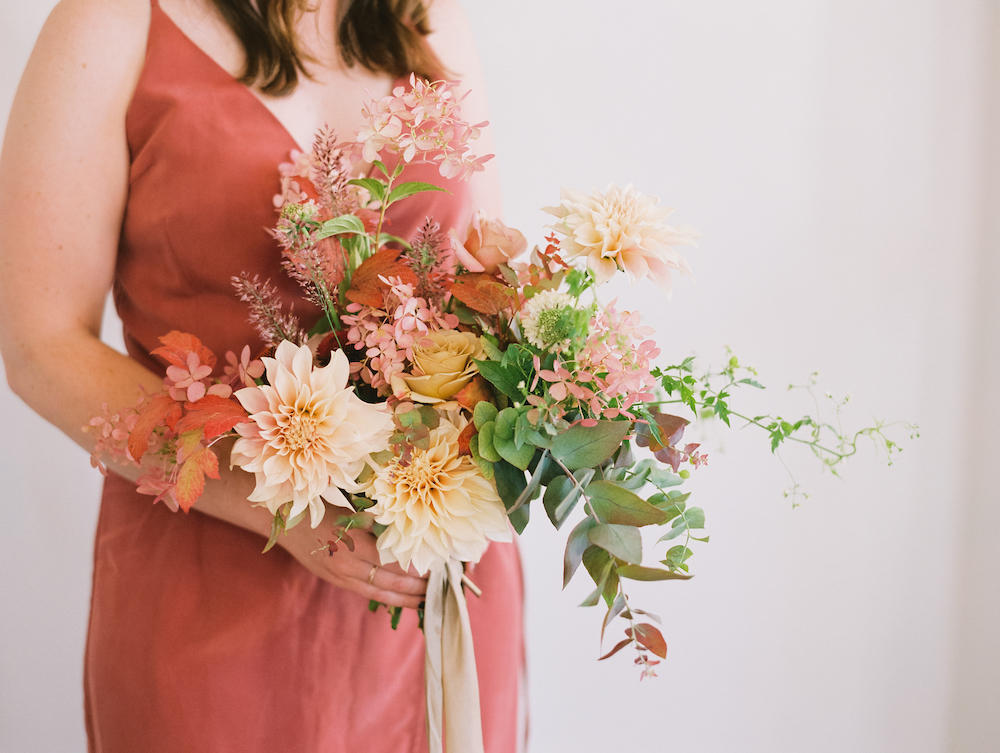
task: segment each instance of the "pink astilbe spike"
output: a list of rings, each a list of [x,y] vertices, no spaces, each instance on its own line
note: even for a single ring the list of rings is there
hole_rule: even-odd
[[[296,317],[290,312],[285,314],[276,288],[269,282],[261,282],[256,274],[252,280],[245,273],[230,278],[241,301],[248,303],[250,307],[249,321],[256,329],[266,344],[273,345],[286,339],[296,343],[304,342],[305,334]]]

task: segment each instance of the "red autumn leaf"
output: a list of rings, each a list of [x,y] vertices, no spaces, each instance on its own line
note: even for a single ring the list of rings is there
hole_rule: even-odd
[[[660,435],[660,441],[657,440],[648,424],[637,422],[637,444],[642,447],[649,447],[654,453],[666,448],[671,448],[683,439],[684,429],[689,421],[683,418],[669,414],[653,411],[651,414],[656,422]]]
[[[483,401],[493,401],[493,394],[488,382],[485,378],[477,374],[470,383],[453,396],[453,399],[470,412],[474,411],[476,404]]]
[[[623,648],[632,643],[632,638],[626,638],[617,644],[607,653],[599,658],[599,661],[609,658],[615,654]]]
[[[663,637],[658,628],[651,624],[647,623],[641,623],[631,628],[626,630],[626,635],[632,637],[634,631],[634,637],[638,642],[642,646],[661,658],[666,658],[667,646]]]
[[[364,208],[359,208],[354,214],[363,222],[366,232],[373,233],[378,227],[380,213],[376,211]],[[385,218],[383,230],[392,223],[386,218]]]
[[[380,309],[384,304],[384,296],[387,286],[380,278],[399,277],[405,284],[418,285],[419,280],[415,273],[404,262],[398,261],[402,250],[386,247],[377,252],[363,262],[355,271],[351,280],[351,286],[345,295],[349,301]]]
[[[196,402],[189,402],[184,405],[188,413],[177,422],[175,430],[179,433],[190,431],[196,429],[203,429],[205,439],[210,440],[229,431],[238,424],[248,420],[248,414],[239,404],[232,400],[215,395],[207,395]]]
[[[201,364],[214,368],[217,359],[214,353],[206,347],[202,343],[196,336],[174,330],[159,338],[163,346],[152,351],[152,355],[159,356],[173,365],[183,368],[187,368],[187,358],[189,353],[197,353]]]
[[[181,467],[175,489],[175,496],[179,505],[187,513],[204,490],[205,482],[205,476],[216,479],[220,478],[218,468],[218,458],[209,448],[203,448],[190,456]]]
[[[308,177],[296,176],[291,179],[298,184],[300,192],[304,194],[307,198],[314,200],[318,205],[321,201],[319,193],[316,187]]]
[[[494,316],[506,309],[516,306],[516,292],[506,285],[498,281],[496,277],[487,273],[468,273],[456,277],[451,287],[452,295],[471,309],[489,316]]]
[[[128,445],[129,454],[138,463],[147,450],[150,434],[157,426],[164,424],[172,428],[176,423],[181,413],[181,405],[167,395],[157,395],[144,402],[138,411],[139,417],[129,434]]]
[[[471,455],[470,442],[471,438],[478,433],[474,423],[470,422],[463,430],[460,434],[458,438],[459,456],[466,455]]]

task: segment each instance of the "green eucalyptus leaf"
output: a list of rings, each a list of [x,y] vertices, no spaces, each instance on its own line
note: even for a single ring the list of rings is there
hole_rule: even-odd
[[[500,436],[498,431],[495,431],[493,437],[493,446],[497,452],[501,457],[512,465],[523,471],[527,470],[530,463],[535,454],[536,449],[533,445],[524,444],[521,448],[517,448],[513,438],[504,438]],[[493,425],[499,426],[499,421]]]
[[[614,556],[629,563],[638,564],[642,561],[642,545],[639,529],[633,526],[602,523],[594,526],[588,533],[589,540],[594,544],[604,549]]]
[[[659,488],[667,488],[679,485],[683,483],[682,477],[669,471],[658,467],[650,469],[647,480],[655,486]]]
[[[683,580],[689,579],[694,576],[670,571],[630,564],[619,566],[616,570],[621,577],[634,580],[645,581],[651,581],[672,580],[676,579]]]
[[[484,424],[480,429],[479,434],[479,453],[483,458],[492,462],[497,462],[501,460],[501,456],[495,446],[495,422],[491,421]]]
[[[641,526],[664,523],[667,518],[666,513],[643,499],[630,490],[624,488],[618,483],[610,481],[593,481],[587,486],[586,493],[594,511],[604,522],[632,526]]]
[[[592,468],[598,466],[613,455],[617,451],[632,425],[630,421],[622,421],[600,420],[595,426],[587,427],[577,423],[553,439],[551,450],[553,456],[560,461],[571,471],[583,468]]]
[[[518,411],[514,408],[506,408],[498,412],[496,420],[495,436],[502,439],[506,439],[513,442],[515,428],[518,416]]]
[[[518,535],[522,533],[529,521],[530,509],[530,503],[525,503],[507,516]]]
[[[482,431],[484,424],[495,420],[498,413],[496,406],[487,401],[483,400],[476,403],[473,414],[473,420],[476,427],[479,431]]]
[[[593,519],[588,517],[575,526],[568,536],[564,556],[563,589],[569,583],[581,563],[584,552],[591,544],[588,535],[590,531],[596,524]]]
[[[474,460],[480,468],[481,472],[485,479],[490,480],[494,480],[494,468],[493,463],[482,457],[479,451],[479,446],[480,434],[476,434],[470,440],[469,445],[471,454]]]
[[[504,503],[506,509],[511,509],[527,485],[524,472],[515,467],[503,459],[493,464],[497,489],[499,496]]]
[[[540,461],[536,463],[526,486],[517,499],[511,509],[514,510],[525,504],[535,497],[544,471],[544,466],[549,462],[547,452],[542,452]]]

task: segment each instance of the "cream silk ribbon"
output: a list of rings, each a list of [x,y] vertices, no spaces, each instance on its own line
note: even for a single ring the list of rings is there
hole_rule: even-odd
[[[461,562],[453,558],[445,564],[430,569],[425,603],[424,630],[426,643],[425,668],[429,753],[443,753],[446,747],[448,753],[484,753],[478,682],[470,621],[462,586],[463,567]]]

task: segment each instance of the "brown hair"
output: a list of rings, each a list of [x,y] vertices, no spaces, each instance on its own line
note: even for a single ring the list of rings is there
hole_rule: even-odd
[[[348,67],[359,64],[373,72],[399,77],[414,73],[424,78],[433,79],[443,76],[445,70],[425,39],[430,32],[427,10],[423,0],[337,0],[337,37],[340,55]],[[225,21],[242,43],[247,60],[239,81],[247,85],[258,85],[263,92],[277,96],[294,90],[300,75],[310,76],[305,63],[316,61],[300,49],[295,32],[296,19],[308,8],[309,0],[256,0],[256,8],[253,0],[213,0]]]

